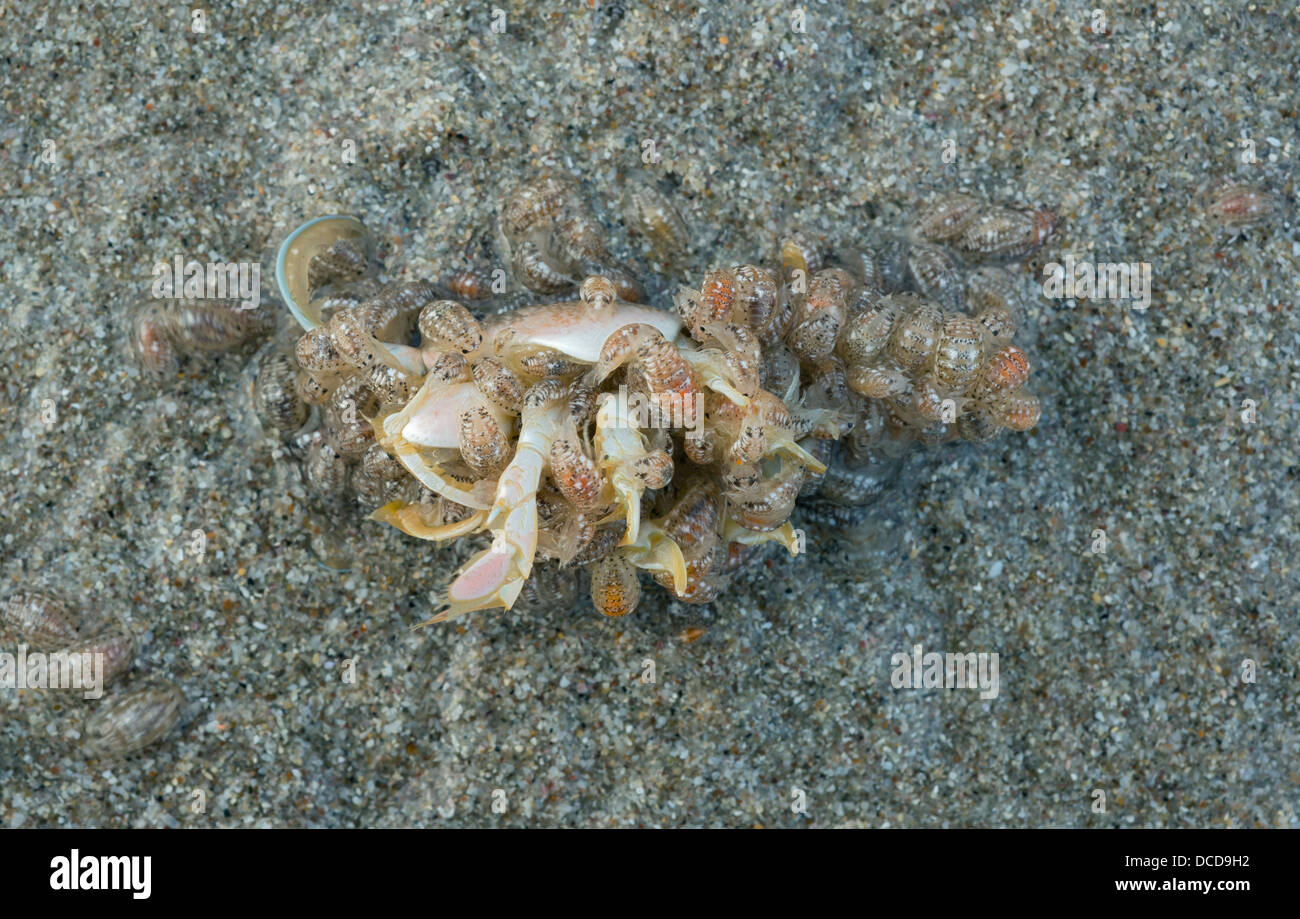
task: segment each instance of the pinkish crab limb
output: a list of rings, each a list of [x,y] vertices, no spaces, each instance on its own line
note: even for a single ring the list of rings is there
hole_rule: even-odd
[[[477,610],[495,607],[511,608],[531,572],[538,540],[537,490],[548,460],[552,442],[559,432],[568,407],[568,388],[554,379],[534,385],[525,396],[517,452],[498,480],[496,496],[486,522],[494,535],[492,546],[471,559],[459,572],[448,590],[447,607],[422,625],[442,621]]]

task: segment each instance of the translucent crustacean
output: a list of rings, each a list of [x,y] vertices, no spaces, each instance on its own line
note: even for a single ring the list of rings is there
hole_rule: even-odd
[[[356,218],[326,216],[303,226],[283,244],[276,267],[282,294],[304,331],[293,354],[300,369],[292,388],[282,355],[264,362],[275,380],[258,391],[282,427],[298,423],[308,403],[320,405],[323,430],[305,439],[321,488],[371,501],[372,516],[420,539],[440,541],[487,532],[492,541],[457,572],[435,621],[515,603],[539,558],[588,568],[593,605],[605,615],[624,616],[638,605],[641,570],[684,602],[710,602],[763,542],[778,542],[796,555],[801,541],[788,519],[802,498],[814,519],[844,524],[877,495],[912,444],[989,439],[1004,430],[1027,431],[1042,409],[1026,388],[1031,363],[1011,339],[1018,321],[1014,277],[993,263],[967,270],[966,263],[1014,259],[1045,241],[1056,220],[1050,213],[990,205],[971,195],[950,195],[921,209],[907,237],[882,237],[830,258],[808,234],[793,230],[778,241],[775,266],[741,265],[709,271],[697,289],[680,288],[672,312],[637,302],[643,289],[629,269],[613,261],[574,178],[550,171],[511,190],[499,213],[499,227],[515,277],[540,294],[574,290],[578,298],[512,308],[516,301],[491,296],[483,269],[455,272],[444,282],[379,283],[367,232]],[[660,192],[641,188],[628,193],[635,222],[662,254],[682,247],[681,224]]]

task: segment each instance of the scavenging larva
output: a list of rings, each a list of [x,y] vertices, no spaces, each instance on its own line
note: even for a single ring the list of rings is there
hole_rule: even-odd
[[[917,210],[905,235],[882,237],[829,261],[800,230],[783,235],[769,267],[750,264],[715,269],[676,295],[672,312],[641,302],[643,288],[632,270],[613,261],[574,178],[549,170],[510,191],[498,214],[511,271],[531,292],[570,298],[511,309],[515,301],[493,296],[485,274],[470,271],[433,281],[380,282],[369,234],[355,217],[325,216],[298,227],[280,249],[275,273],[287,306],[304,330],[292,352],[264,351],[255,393],[264,419],[285,432],[301,428],[311,406],[319,406],[319,427],[304,434],[307,481],[325,492],[352,492],[380,519],[421,540],[454,540],[487,530],[493,542],[459,570],[433,623],[479,609],[513,606],[539,557],[588,569],[594,607],[607,616],[625,615],[638,605],[642,570],[683,602],[709,602],[766,541],[799,551],[789,516],[800,498],[819,519],[848,524],[879,493],[911,445],[985,440],[1036,425],[1040,401],[1026,389],[1030,361],[1013,342],[1018,312],[1013,276],[997,264],[1026,254],[1047,240],[1055,219],[1050,213],[995,205],[968,194],[947,194]],[[683,248],[685,225],[657,187],[635,182],[623,196],[626,222],[665,253]]]

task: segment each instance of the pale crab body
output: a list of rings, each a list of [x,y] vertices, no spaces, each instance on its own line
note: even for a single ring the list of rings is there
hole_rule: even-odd
[[[524,308],[494,319],[486,324],[484,348],[492,353],[509,355],[512,349],[544,348],[558,352],[578,363],[595,365],[607,340],[622,327],[634,324],[648,324],[659,330],[669,340],[676,338],[681,329],[681,321],[676,315],[653,307],[619,300],[603,306],[596,306],[580,301],[563,302]]]

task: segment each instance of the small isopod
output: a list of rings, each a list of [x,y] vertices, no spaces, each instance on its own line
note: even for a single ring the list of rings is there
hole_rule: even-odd
[[[110,757],[129,756],[161,740],[177,722],[184,699],[179,689],[167,681],[157,681],[125,693],[106,698],[87,720],[83,737],[88,752],[93,756]]]
[[[1218,226],[1235,230],[1262,223],[1280,214],[1284,208],[1283,199],[1254,184],[1232,180],[1226,180],[1213,185],[1204,196],[1204,209],[1210,220]]]
[[[1056,218],[1052,212],[1043,210],[1028,211],[1005,207],[992,206],[980,210],[953,243],[962,251],[976,257],[993,257],[1014,258],[1027,254],[1045,242],[1055,228]]]
[[[418,326],[424,348],[434,347],[438,351],[454,349],[463,354],[469,354],[477,350],[482,342],[483,334],[480,325],[467,308],[455,301],[441,300],[430,303],[423,307],[419,315]]]
[[[939,196],[921,206],[911,224],[912,232],[917,238],[934,242],[944,242],[960,236],[977,214],[982,202],[976,197],[962,192],[951,192]]]
[[[75,619],[59,599],[49,593],[28,591],[11,595],[0,609],[0,620],[17,634],[21,640],[31,643],[34,647],[51,649],[75,643],[80,635]]]
[[[944,316],[942,310],[935,304],[912,297],[909,305],[894,325],[886,347],[886,354],[901,367],[909,371],[916,371],[928,365],[932,359],[940,338]]]
[[[309,409],[297,386],[297,371],[288,355],[272,348],[258,357],[253,391],[255,408],[264,425],[278,432],[292,432],[302,427],[309,414]]]
[[[63,649],[63,653],[71,655],[91,655],[92,662],[98,654],[102,663],[101,679],[104,686],[131,668],[134,664],[136,645],[130,633],[121,628],[112,627]]]
[[[624,220],[631,230],[645,237],[657,254],[667,257],[685,250],[688,239],[688,230],[679,212],[653,184],[645,180],[633,179],[627,186],[623,195],[622,206]]]
[[[611,555],[594,560],[589,567],[591,579],[591,597],[593,605],[598,612],[609,617],[622,617],[634,611],[640,599],[641,588],[635,567],[620,555]]]
[[[1018,390],[1025,385],[1030,374],[1030,365],[1027,357],[1023,351],[1014,345],[1006,345],[990,357],[973,386],[972,395],[986,401]]]

